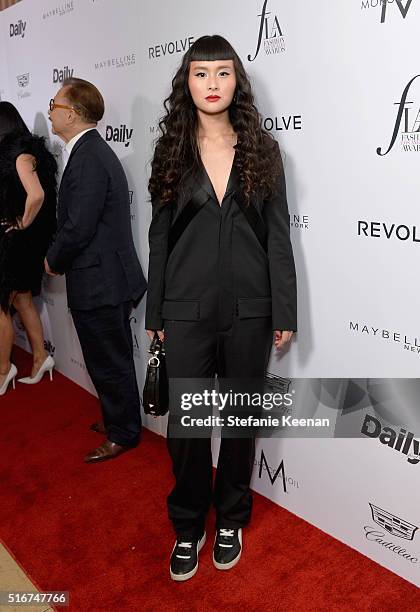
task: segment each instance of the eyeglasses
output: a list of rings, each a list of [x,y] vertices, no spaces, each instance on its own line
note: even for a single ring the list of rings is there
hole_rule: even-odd
[[[51,113],[55,108],[61,108],[66,109],[73,110],[77,113],[78,112],[74,107],[66,105],[59,104],[55,103],[54,99],[51,99],[49,103],[49,109]]]

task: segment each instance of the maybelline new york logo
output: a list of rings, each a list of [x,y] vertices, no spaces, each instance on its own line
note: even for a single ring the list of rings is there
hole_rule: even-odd
[[[292,229],[296,229],[303,230],[309,229],[309,215],[290,212],[290,226]]]
[[[9,29],[9,36],[11,37],[15,37],[17,36],[23,38],[25,35],[25,33],[27,22],[20,19],[17,23],[13,24],[14,23],[10,24]]]
[[[373,521],[382,528],[381,532],[371,525],[364,525],[365,536],[367,540],[372,541],[409,562],[415,564],[419,564],[419,558],[410,553],[407,549],[389,539],[388,534],[407,540],[412,541],[418,528],[417,526],[369,502]]]
[[[391,427],[383,426],[379,419],[369,414],[366,414],[361,430],[362,434],[370,438],[377,438],[381,444],[388,446],[394,450],[406,456],[407,462],[413,465],[420,463],[420,442],[414,437],[414,433],[408,431],[401,426],[398,431]]]
[[[73,11],[74,9],[74,4],[73,0],[70,1],[61,3],[61,4],[51,9],[47,10],[43,12],[42,17],[44,20],[53,17],[59,16],[63,16]]]
[[[403,349],[415,354],[415,355],[420,356],[420,337],[412,336],[403,333],[399,331],[393,331],[389,329],[385,329],[368,324],[364,322],[350,321],[349,326],[350,331],[360,333],[363,335],[368,336],[397,344],[403,347]]]
[[[256,50],[253,58],[250,53],[247,58],[249,62],[254,61],[257,57],[262,46],[266,55],[279,54],[285,51],[285,39],[277,15],[267,11],[268,0],[264,0],[262,11],[258,16],[260,20]]]
[[[124,68],[129,67],[135,65],[136,61],[136,56],[134,52],[125,55],[108,58],[104,58],[94,63],[95,70],[99,70],[117,68]]]
[[[376,151],[378,155],[383,156],[389,153],[398,139],[402,151],[409,152],[416,152],[420,151],[420,107],[419,96],[416,97],[417,101],[408,100],[408,96],[414,81],[420,77],[420,75],[416,75],[409,81],[403,91],[400,101],[394,103],[398,108],[397,114],[390,142],[387,149],[383,152],[383,147],[378,147]]]
[[[393,4],[398,7],[400,13],[405,20],[409,9],[412,2],[412,0],[406,0],[405,6],[402,0],[361,0],[361,10],[372,8],[381,7],[381,13],[380,22],[385,23],[387,12],[387,8],[389,4]]]

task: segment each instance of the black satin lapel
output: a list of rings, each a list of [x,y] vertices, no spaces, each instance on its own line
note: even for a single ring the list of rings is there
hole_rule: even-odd
[[[201,162],[201,166],[199,175],[198,180],[200,184],[200,187],[204,189],[208,194],[211,197],[218,203],[218,200],[212,183],[204,166],[203,162]]]
[[[231,173],[228,182],[225,195],[235,192],[239,190],[240,190],[240,182],[239,171],[237,167],[235,162],[236,158],[236,155],[233,163]]]

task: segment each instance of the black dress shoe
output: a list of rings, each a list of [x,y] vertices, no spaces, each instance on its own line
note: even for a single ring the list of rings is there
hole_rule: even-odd
[[[177,539],[171,555],[170,564],[170,575],[173,580],[178,581],[185,581],[194,576],[198,569],[198,554],[202,547],[204,546],[206,538],[206,534],[205,531],[198,541],[186,541],[181,539]]]
[[[103,422],[95,422],[90,426],[90,430],[101,434],[106,434],[107,432]]]
[[[237,564],[240,558],[242,550],[242,529],[231,529],[222,528],[217,529],[213,553],[213,562],[216,568],[222,570],[226,570],[230,569]]]
[[[131,447],[119,445],[107,439],[103,444],[87,454],[84,459],[85,462],[88,463],[104,461],[109,459],[113,459],[131,448]]]

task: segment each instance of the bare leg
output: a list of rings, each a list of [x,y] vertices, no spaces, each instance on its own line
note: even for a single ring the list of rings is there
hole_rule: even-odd
[[[14,333],[12,321],[10,313],[6,313],[0,308],[0,386],[1,386],[10,370],[11,364],[10,359],[13,345]]]
[[[18,312],[25,328],[32,348],[33,356],[33,365],[31,374],[32,378],[37,372],[47,357],[48,354],[44,347],[44,338],[42,324],[39,314],[33,302],[31,292],[18,292],[13,301],[13,305]]]

